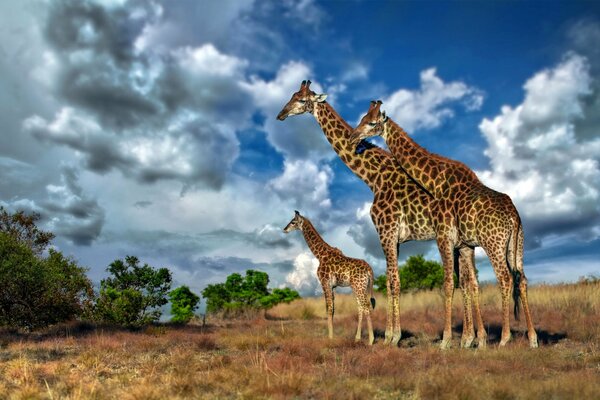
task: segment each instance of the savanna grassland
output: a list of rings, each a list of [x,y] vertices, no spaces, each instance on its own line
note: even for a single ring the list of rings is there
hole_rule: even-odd
[[[436,291],[403,295],[401,304],[403,337],[397,349],[382,344],[385,325],[385,298],[379,295],[374,316],[377,338],[373,348],[353,341],[356,323],[354,299],[349,295],[336,295],[335,340],[326,339],[324,301],[319,298],[302,299],[270,310],[266,316],[260,314],[233,321],[207,318],[206,325],[170,326],[152,326],[136,332],[79,324],[65,325],[35,334],[1,333],[0,338],[0,398],[21,399],[104,399],[227,398],[460,399],[600,399],[600,281],[530,287],[530,300],[540,341],[540,349],[528,349],[524,321],[512,322],[513,340],[506,348],[497,348],[500,325],[500,296],[496,286],[482,287],[483,312],[489,335],[488,349],[458,349],[462,309],[460,295],[455,296],[455,336],[452,350],[440,351],[437,347],[442,328],[442,294]]]

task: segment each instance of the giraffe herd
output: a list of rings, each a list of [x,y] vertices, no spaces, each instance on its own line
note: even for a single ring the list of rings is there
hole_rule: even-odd
[[[355,130],[327,103],[325,94],[318,94],[310,89],[310,81],[304,81],[278,115],[277,119],[284,121],[288,116],[310,113],[315,117],[327,139],[340,158],[371,190],[374,196],[370,212],[386,259],[387,291],[387,315],[385,343],[397,345],[401,336],[400,313],[400,283],[398,271],[398,246],[402,243],[415,240],[436,240],[444,268],[445,320],[441,349],[451,346],[451,321],[454,262],[458,262],[459,284],[463,295],[464,315],[461,347],[470,347],[475,339],[473,320],[473,309],[477,326],[477,345],[481,348],[486,346],[487,336],[479,306],[479,289],[475,273],[474,248],[480,245],[488,255],[501,288],[503,325],[500,346],[504,346],[510,339],[509,314],[511,293],[514,300],[514,316],[518,318],[518,304],[522,304],[526,318],[530,347],[537,347],[537,336],[534,329],[527,298],[527,281],[523,269],[523,231],[518,213],[509,196],[495,191],[482,184],[474,173],[462,163],[429,152],[417,144],[394,122],[380,111],[381,101],[373,102]],[[325,294],[328,317],[329,336],[332,337],[333,288],[341,285],[337,274],[360,277],[342,282],[353,287],[359,308],[359,324],[356,339],[360,340],[361,318],[366,315],[369,331],[369,343],[373,342],[370,314],[366,294],[372,285],[372,270],[365,261],[347,258],[337,249],[326,244],[308,220],[297,213],[285,230],[301,229],[309,246],[320,262],[318,273]],[[365,141],[367,137],[379,135],[386,141],[391,153]],[[309,240],[322,242],[316,253]],[[330,259],[336,259],[335,268],[328,263]]]

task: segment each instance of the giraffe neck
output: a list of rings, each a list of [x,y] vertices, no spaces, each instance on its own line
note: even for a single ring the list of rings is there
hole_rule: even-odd
[[[367,150],[361,155],[356,155],[356,142],[351,137],[353,129],[327,102],[321,102],[314,105],[313,113],[327,139],[335,151],[348,168],[369,186],[373,192],[375,185],[375,181],[378,175],[383,155],[380,149],[371,149]]]
[[[398,125],[390,119],[385,125],[383,136],[387,144],[389,149],[401,166],[403,170],[421,186],[431,193],[435,193],[435,181],[436,175],[427,173],[432,171],[432,167],[438,162],[436,156],[419,145]]]
[[[304,217],[302,228],[303,235],[308,246],[311,251],[315,256],[318,260],[325,253],[331,250],[331,246],[330,246],[325,242],[312,224],[308,219]]]

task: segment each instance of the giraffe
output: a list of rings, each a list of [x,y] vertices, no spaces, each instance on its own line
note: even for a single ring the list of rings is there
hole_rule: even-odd
[[[527,281],[523,268],[523,231],[519,215],[509,195],[492,190],[479,181],[475,173],[462,163],[429,152],[412,140],[402,128],[380,111],[381,101],[371,103],[369,110],[355,129],[353,136],[355,140],[363,140],[368,137],[378,135],[383,138],[400,166],[422,187],[434,197],[431,208],[436,227],[438,247],[444,264],[445,278],[444,282],[446,323],[443,335],[443,342],[449,341],[451,336],[451,327],[449,323],[451,314],[453,285],[451,274],[453,266],[453,254],[456,248],[461,254],[480,245],[489,257],[500,286],[502,297],[503,323],[500,346],[504,346],[511,338],[509,322],[509,299],[512,292],[515,303],[514,312],[518,320],[519,299],[525,312],[530,347],[538,347],[537,337],[533,324],[527,298]]]
[[[398,273],[398,245],[411,240],[435,240],[435,230],[430,218],[429,207],[431,196],[415,184],[397,164],[390,153],[365,141],[359,142],[364,151],[362,155],[355,154],[356,142],[352,138],[353,128],[327,103],[325,94],[317,94],[310,89],[310,81],[302,81],[299,91],[294,93],[289,101],[277,116],[278,120],[285,120],[288,116],[309,113],[315,117],[331,146],[348,168],[356,175],[365,182],[374,194],[370,215],[378,234],[386,260],[387,288],[387,318],[385,336],[385,343],[397,345],[401,336],[400,316],[399,312],[400,284]],[[459,273],[459,280],[463,295],[464,311],[464,319],[461,346],[469,348],[475,337],[472,315],[472,305],[475,310],[476,319],[478,326],[477,334],[478,346],[482,347],[486,346],[486,335],[480,312],[478,296],[479,289],[474,270],[473,249],[467,249],[458,255]]]
[[[333,336],[334,292],[335,287],[351,287],[355,295],[358,305],[358,325],[355,339],[356,343],[361,340],[363,316],[366,316],[369,340],[369,345],[373,344],[374,336],[370,312],[370,306],[375,307],[375,300],[373,296],[373,287],[374,277],[372,268],[366,261],[345,256],[341,251],[325,242],[308,218],[295,211],[295,217],[284,227],[284,232],[288,233],[294,230],[302,231],[306,243],[319,262],[319,266],[317,270],[317,276],[321,284],[325,297],[328,322],[328,333],[330,340]]]

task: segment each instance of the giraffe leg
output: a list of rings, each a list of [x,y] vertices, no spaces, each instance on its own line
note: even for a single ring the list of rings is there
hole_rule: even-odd
[[[474,253],[474,249],[467,247],[459,250],[459,262],[461,267],[464,266],[468,272],[471,295],[473,308],[475,313],[474,317],[477,325],[477,332],[478,348],[485,348],[487,344],[487,335],[481,313],[479,298],[479,286],[475,272]]]
[[[475,319],[477,326],[477,330],[478,348],[487,348],[487,334],[482,317],[480,305],[479,288],[477,277],[475,273],[474,253],[474,249],[469,249],[465,257],[469,266],[470,283],[472,296],[472,301],[475,314]]]
[[[368,304],[365,313],[366,313],[367,325],[369,341],[368,344],[371,345],[374,343],[374,335],[372,322],[370,312],[369,306]]]
[[[445,323],[442,341],[440,345],[441,350],[451,347],[452,331],[452,322],[451,318],[452,310],[452,303],[454,287],[453,275],[454,269],[454,249],[450,241],[444,238],[440,235],[438,238],[438,247],[442,259],[444,270],[444,282],[445,306]]]
[[[358,323],[357,330],[355,338],[355,342],[359,342],[361,340],[362,332],[362,326],[363,312],[364,302],[362,297],[364,297],[357,294],[356,298],[358,305]]]
[[[397,260],[397,235],[385,234],[380,234],[380,239],[383,245],[383,249],[386,257],[387,271],[387,280],[386,284],[387,290],[387,318],[385,338],[385,343],[396,346],[400,340],[401,336],[400,313],[399,309],[400,299],[400,283]],[[383,238],[393,238],[394,240],[385,239]]]
[[[521,300],[525,314],[528,331],[528,337],[531,348],[537,348],[538,344],[537,335],[533,323],[528,302],[527,291],[527,279],[524,273],[523,264],[523,231],[520,226],[518,233],[518,237],[516,261],[516,267],[520,274],[519,288]]]
[[[462,252],[459,251],[459,258],[458,262],[459,268],[459,285],[461,289],[463,297],[463,310],[464,314],[463,321],[463,329],[461,339],[461,347],[466,348],[472,347],[471,346],[475,336],[472,317],[472,303],[471,278],[468,270],[469,268],[462,256]]]
[[[330,285],[323,285],[323,289],[326,303],[326,307],[328,328],[328,336],[331,340],[333,337],[333,325],[334,303],[334,297],[333,290]]]
[[[484,246],[497,278],[500,287],[502,300],[502,329],[500,346],[505,346],[511,338],[510,325],[510,300],[513,288],[513,280],[512,275],[508,267],[505,246],[492,244],[491,246]]]

